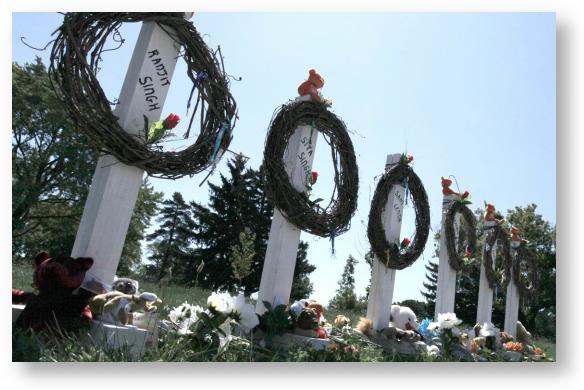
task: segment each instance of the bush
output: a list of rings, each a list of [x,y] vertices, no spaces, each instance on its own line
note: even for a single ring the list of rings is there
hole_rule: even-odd
[[[555,341],[556,333],[556,313],[555,306],[552,306],[548,308],[543,308],[538,311],[535,317],[535,327],[534,332],[538,335],[550,338]]]

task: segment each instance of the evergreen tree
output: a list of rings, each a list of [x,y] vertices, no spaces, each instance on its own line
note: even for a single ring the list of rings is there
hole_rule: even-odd
[[[166,276],[171,276],[178,271],[182,271],[182,266],[184,262],[189,254],[189,248],[193,238],[192,231],[194,225],[189,208],[182,196],[179,192],[175,192],[171,198],[162,202],[162,208],[157,221],[159,225],[157,229],[145,238],[150,241],[149,248],[151,253],[149,257],[151,264],[146,266],[146,271],[149,277],[154,280],[159,281]]]
[[[307,298],[313,293],[313,284],[310,282],[309,275],[317,268],[306,260],[307,256],[308,243],[300,241],[297,259],[295,267],[290,299],[293,301]]]
[[[425,277],[426,275],[426,281],[422,283],[426,291],[421,291],[422,296],[426,299],[426,303],[428,307],[433,309],[435,304],[436,298],[437,283],[438,273],[438,262],[430,260],[428,264],[425,267],[427,271]]]
[[[258,291],[261,278],[273,212],[273,207],[265,196],[261,171],[245,167],[245,160],[239,156],[228,162],[229,176],[220,175],[220,184],[209,183],[210,198],[207,206],[192,201],[191,206],[195,223],[194,236],[197,246],[189,258],[182,280],[187,284],[195,280],[197,265],[204,261],[205,265],[198,280],[200,286],[207,288],[233,290],[238,283],[232,273],[230,264],[231,246],[239,243],[239,233],[249,226],[255,234],[254,251],[251,267],[252,272],[242,281],[246,296]],[[295,268],[295,288],[299,291],[312,291],[307,275],[315,269],[306,261],[306,243],[300,243]]]
[[[144,238],[145,232],[150,226],[152,217],[154,217],[158,211],[158,206],[163,198],[163,193],[154,191],[153,187],[149,182],[147,178],[145,178],[139,191],[132,217],[130,221],[126,238],[118,266],[117,270],[117,274],[121,276],[134,276],[141,262],[142,256],[142,251],[141,242]]]
[[[355,309],[358,303],[357,297],[355,293],[355,285],[354,274],[357,261],[352,255],[349,255],[340,280],[336,294],[331,300],[329,304],[332,307],[343,310],[351,310]]]

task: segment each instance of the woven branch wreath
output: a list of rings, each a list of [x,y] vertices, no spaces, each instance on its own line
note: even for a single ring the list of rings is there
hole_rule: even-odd
[[[524,297],[529,297],[538,287],[538,280],[536,268],[536,257],[534,253],[526,248],[524,244],[521,244],[518,248],[514,249],[515,257],[514,265],[512,271],[512,276],[515,283],[519,290],[520,294]],[[521,269],[522,264],[525,264],[527,269],[526,271],[527,275],[524,274]]]
[[[463,203],[459,201],[452,201],[447,210],[444,222],[446,247],[450,266],[456,271],[460,271],[463,266],[463,261],[456,248],[456,237],[454,225],[454,222],[456,214],[461,214],[464,224],[462,224],[466,240],[466,247],[464,247],[463,243],[459,241],[459,250],[467,250],[473,253],[476,251],[476,243],[477,239],[476,234],[476,220],[472,211]]]
[[[422,253],[428,239],[430,224],[430,213],[428,200],[426,192],[421,181],[410,166],[402,161],[385,172],[379,181],[375,191],[369,215],[367,234],[373,251],[379,260],[389,268],[401,270],[413,264]],[[401,251],[396,243],[389,244],[386,238],[382,219],[382,215],[393,186],[398,185],[407,186],[415,212],[415,234],[410,246]]]
[[[209,49],[191,22],[185,20],[182,13],[66,13],[52,49],[49,73],[79,129],[86,132],[96,147],[112,155],[125,164],[139,167],[153,176],[174,179],[198,173],[213,165],[218,150],[226,150],[232,138],[232,131],[235,124],[236,104],[229,90],[229,84],[221,63]],[[198,89],[196,102],[185,138],[187,138],[196,115],[200,124],[200,132],[194,144],[179,152],[154,150],[145,143],[142,137],[127,133],[119,124],[111,109],[110,104],[96,77],[104,48],[108,36],[118,34],[118,28],[125,22],[156,22],[182,49],[181,55],[187,64],[187,75],[192,82],[192,92]]]
[[[510,244],[508,234],[501,226],[496,225],[490,229],[485,240],[486,252],[484,256],[484,260],[485,274],[491,288],[494,289],[499,283],[497,274],[493,268],[493,261],[494,263],[492,248],[499,242],[503,252],[502,259],[503,257],[503,272],[499,282],[502,289],[506,289],[511,277],[511,268],[512,262],[510,254]]]
[[[309,101],[293,101],[277,109],[271,122],[265,145],[263,167],[266,193],[271,202],[277,207],[287,220],[303,231],[319,236],[333,238],[347,231],[350,226],[350,221],[356,210],[358,191],[358,169],[352,143],[345,125],[342,120],[320,103]],[[335,189],[327,207],[321,207],[316,202],[311,202],[306,194],[295,189],[292,184],[286,170],[283,157],[290,138],[297,128],[303,125],[309,125],[321,134],[330,146],[335,173],[334,177]]]

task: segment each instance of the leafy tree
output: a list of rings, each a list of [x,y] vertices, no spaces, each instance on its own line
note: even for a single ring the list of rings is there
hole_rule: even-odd
[[[252,226],[256,237],[254,244],[255,253],[251,267],[252,272],[243,280],[243,286],[246,296],[258,290],[261,278],[273,212],[273,207],[265,195],[261,170],[246,168],[244,159],[239,156],[228,162],[229,175],[220,175],[220,184],[209,183],[210,199],[207,206],[192,201],[191,206],[195,223],[194,236],[197,247],[191,254],[184,272],[181,277],[186,284],[195,280],[197,265],[204,261],[205,265],[199,279],[199,284],[204,288],[232,290],[238,281],[233,276],[230,265],[231,246],[239,242],[238,234],[247,226]],[[293,296],[299,292],[312,291],[307,275],[315,269],[307,262],[306,255],[307,244],[300,242],[296,261]]]
[[[155,280],[159,281],[166,276],[172,276],[174,268],[180,268],[182,264],[189,255],[189,248],[192,242],[193,237],[192,232],[194,225],[189,207],[179,192],[175,192],[171,198],[162,202],[162,207],[157,221],[159,225],[157,229],[145,238],[150,241],[149,248],[151,253],[149,258],[151,264],[146,266],[146,271],[149,276]]]
[[[68,253],[72,247],[85,200],[95,168],[98,155],[95,149],[88,147],[89,141],[84,133],[76,129],[63,105],[51,85],[46,69],[38,56],[34,63],[24,65],[12,64],[12,228],[13,256],[17,258],[30,258],[37,250],[44,249],[54,253]]]
[[[548,309],[556,305],[556,228],[547,221],[545,221],[541,215],[536,213],[537,205],[530,204],[524,207],[517,206],[513,209],[507,211],[506,219],[511,224],[518,227],[521,232],[521,236],[529,241],[528,248],[536,254],[536,260],[538,283],[538,288],[534,293],[526,297],[521,297],[520,319],[527,328],[531,330],[535,330],[535,317],[538,311],[543,308]]]
[[[357,264],[357,260],[351,255],[349,255],[338,285],[338,288],[335,295],[330,302],[330,306],[342,310],[353,310],[357,306],[358,302],[355,292],[355,282],[354,278],[355,266]]]

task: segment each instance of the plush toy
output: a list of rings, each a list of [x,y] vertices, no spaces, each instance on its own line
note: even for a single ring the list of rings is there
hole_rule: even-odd
[[[369,319],[362,317],[357,325],[356,330],[370,339],[376,339],[378,338],[392,340],[390,339],[395,339],[400,341],[411,342],[416,342],[421,340],[421,335],[415,331],[409,330],[403,330],[391,325],[376,332],[373,326],[373,322]]]
[[[153,304],[162,302],[155,294],[146,292],[139,295],[131,295],[116,291],[112,291],[107,293],[98,295],[94,297],[90,300],[89,305],[93,313],[103,321],[115,324],[119,323],[123,325],[133,325],[133,312],[142,311],[146,313],[155,311],[157,308]]]
[[[91,313],[87,304],[92,295],[81,288],[76,294],[72,293],[81,286],[86,273],[93,264],[93,259],[86,257],[75,258],[66,256],[60,257],[49,257],[48,253],[43,251],[37,254],[33,261],[34,270],[32,286],[37,290],[39,294],[21,293],[17,289],[17,296],[25,297],[26,306],[15,323],[18,328],[40,330],[44,328],[57,326],[61,329],[70,331],[88,327],[92,318]]]
[[[311,301],[307,306],[309,308],[314,309],[317,315],[317,320],[319,325],[325,322],[325,319],[323,315],[324,314],[324,310],[323,305],[315,301]]]
[[[452,180],[444,177],[441,177],[442,192],[444,197],[453,197],[460,198],[461,194],[450,189],[450,185],[452,184]]]
[[[139,282],[135,280],[128,278],[122,278],[114,277],[114,281],[112,285],[112,290],[121,292],[125,294],[133,295],[138,293],[139,287]]]
[[[495,206],[491,203],[487,203],[486,212],[485,210],[484,216],[485,226],[491,227],[500,224],[504,222],[504,219],[499,219],[495,217]]]
[[[523,243],[527,243],[528,241],[520,237],[518,233],[521,231],[515,226],[511,226],[510,232],[511,238],[511,247],[516,248],[517,248]]]
[[[392,305],[390,315],[390,325],[403,330],[417,330],[419,327],[415,313],[409,307],[396,305]]]
[[[532,334],[528,331],[520,321],[517,321],[516,330],[517,338],[516,336],[517,341],[527,345],[532,345],[533,343],[533,338]]]
[[[343,327],[351,324],[351,322],[350,318],[340,314],[336,316],[335,321],[335,326],[339,328],[341,328]]]
[[[312,100],[316,102],[321,102],[322,100],[318,90],[324,86],[324,79],[317,73],[315,69],[310,69],[308,79],[299,85],[298,90],[299,96],[310,95]]]

